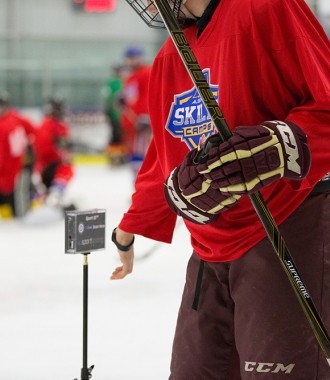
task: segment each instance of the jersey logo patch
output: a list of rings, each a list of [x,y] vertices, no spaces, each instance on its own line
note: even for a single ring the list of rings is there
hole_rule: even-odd
[[[178,95],[174,95],[174,101],[172,104],[167,122],[165,128],[170,134],[176,138],[180,138],[190,149],[194,149],[209,137],[217,131],[202,100],[196,88],[194,86],[192,89]],[[203,72],[205,78],[210,85],[210,88],[216,100],[218,101],[218,93],[219,95],[218,85],[211,85],[209,69],[205,69]]]

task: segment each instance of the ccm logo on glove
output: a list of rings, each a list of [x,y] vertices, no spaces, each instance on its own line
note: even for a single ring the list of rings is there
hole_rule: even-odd
[[[165,196],[171,208],[179,215],[195,223],[206,224],[215,221],[220,213],[231,207],[243,196],[257,191],[278,179],[283,177],[293,180],[299,180],[305,177],[309,171],[311,158],[306,136],[304,132],[292,122],[274,121],[268,121],[256,126],[242,126],[235,129],[232,135],[227,141],[223,142],[217,134],[208,138],[200,149],[195,149],[189,152],[181,165],[172,172],[165,184]]]
[[[298,145],[293,132],[291,128],[285,122],[277,121],[275,126],[278,130],[281,135],[283,142],[286,154],[287,154],[287,164],[288,170],[301,176],[302,172],[301,167],[298,162],[299,158],[299,152]]]

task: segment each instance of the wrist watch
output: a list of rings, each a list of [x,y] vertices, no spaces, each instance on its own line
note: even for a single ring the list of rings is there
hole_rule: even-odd
[[[133,238],[130,244],[126,245],[127,246],[122,245],[117,241],[116,236],[116,228],[115,228],[112,233],[112,237],[111,239],[112,241],[120,251],[124,251],[125,252],[129,251],[131,247],[132,247],[134,243],[135,238],[133,235]]]

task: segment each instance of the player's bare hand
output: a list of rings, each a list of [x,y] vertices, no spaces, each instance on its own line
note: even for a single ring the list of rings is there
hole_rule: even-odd
[[[134,240],[134,235],[130,233],[124,231],[119,228],[117,228],[113,231],[112,240],[117,247],[120,260],[122,265],[117,267],[113,272],[110,278],[111,280],[122,279],[133,271],[134,257],[134,250],[133,246]]]
[[[111,280],[115,280],[122,279],[132,272],[133,271],[134,257],[134,252],[133,247],[128,251],[126,252],[122,252],[118,250],[119,255],[122,265],[115,268],[110,278]]]

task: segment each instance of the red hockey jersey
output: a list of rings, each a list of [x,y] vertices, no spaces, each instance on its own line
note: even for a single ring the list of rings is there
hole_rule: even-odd
[[[190,44],[231,129],[241,125],[254,125],[267,120],[289,120],[299,125],[307,133],[312,155],[312,167],[306,179],[300,181],[279,180],[263,189],[262,194],[277,223],[283,222],[306,198],[314,186],[330,169],[330,96],[329,41],[319,23],[303,0],[222,0],[202,34],[198,39],[196,26],[189,27],[185,33]],[[215,132],[211,121],[172,42],[168,39],[154,61],[150,81],[149,108],[154,137],[138,178],[131,206],[119,225],[123,230],[166,242],[171,241],[176,219],[176,215],[169,210],[163,194],[163,183],[173,168],[181,163],[188,150],[196,147],[200,140]],[[214,224],[204,226],[185,222],[191,236],[192,245],[201,258],[208,261],[227,261],[236,259],[265,237],[265,232],[247,196],[229,210],[222,213]]]
[[[138,120],[143,115],[148,115],[148,90],[150,70],[151,69],[149,65],[142,65],[138,68],[126,78],[123,87],[123,95],[125,106],[122,108],[121,119],[124,137],[124,141],[129,154],[136,154],[134,145],[137,133],[136,129]]]
[[[25,155],[28,142],[28,140],[34,133],[33,126],[28,121],[13,110],[8,110],[4,115],[0,116],[0,193],[5,194],[9,194],[13,192],[15,188],[16,182],[24,164]]]
[[[35,146],[36,160],[36,169],[41,172],[49,165],[54,162],[58,161],[62,161],[62,150],[59,145],[59,139],[69,137],[69,128],[66,124],[55,119],[51,117],[45,117],[37,131],[34,146]]]
[[[148,89],[150,70],[150,66],[146,65],[141,65],[137,70],[132,73],[125,79],[123,89],[123,95],[125,103],[125,106],[122,113],[122,123],[124,128],[131,128],[135,129],[136,125],[137,118],[141,115],[148,114]]]

